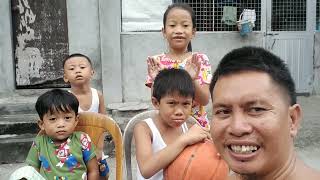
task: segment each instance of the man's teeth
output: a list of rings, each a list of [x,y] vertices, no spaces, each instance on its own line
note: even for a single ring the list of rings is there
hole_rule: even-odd
[[[231,150],[237,153],[242,153],[246,154],[247,153],[251,153],[257,150],[259,148],[256,146],[249,146],[241,145],[243,146],[239,145],[231,145]]]

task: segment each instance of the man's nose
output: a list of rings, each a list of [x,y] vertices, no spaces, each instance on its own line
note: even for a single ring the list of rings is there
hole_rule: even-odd
[[[251,124],[248,120],[247,116],[242,112],[234,112],[232,115],[231,122],[228,130],[230,134],[234,135],[235,136],[239,137],[252,133],[253,129]]]

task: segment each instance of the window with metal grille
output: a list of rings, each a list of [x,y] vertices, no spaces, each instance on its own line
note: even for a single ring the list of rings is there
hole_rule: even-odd
[[[273,0],[272,3],[272,26],[271,24],[272,31],[305,31],[306,29],[306,0]]]
[[[320,0],[317,0],[316,11],[316,30],[319,31],[320,31]]]
[[[255,27],[252,29],[257,31],[261,30],[261,0],[173,0],[174,3],[186,3],[190,5],[193,9],[195,13],[196,17],[196,23],[197,31],[237,31],[238,29],[235,21],[239,20],[240,14],[246,9],[254,10],[256,15]],[[223,20],[228,19],[228,22]]]

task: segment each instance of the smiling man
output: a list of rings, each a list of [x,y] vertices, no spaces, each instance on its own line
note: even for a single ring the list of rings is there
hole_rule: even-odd
[[[253,47],[244,47],[232,51],[223,57],[215,72],[210,85],[210,90],[212,98],[213,116],[211,128],[211,134],[218,150],[230,167],[235,172],[230,179],[288,180],[313,179],[320,179],[320,173],[307,166],[300,160],[295,151],[293,142],[297,132],[301,117],[301,109],[300,105],[296,103],[295,86],[292,78],[288,69],[284,63],[280,58],[261,48]]]

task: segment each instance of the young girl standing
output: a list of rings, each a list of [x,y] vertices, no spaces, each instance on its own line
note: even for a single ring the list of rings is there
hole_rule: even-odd
[[[212,75],[211,72],[211,68],[208,57],[205,54],[191,51],[191,40],[195,35],[196,30],[195,23],[195,15],[191,7],[186,4],[178,3],[169,6],[164,14],[162,32],[165,39],[167,40],[169,48],[169,52],[158,55],[148,57],[147,61],[148,69],[148,76],[145,85],[151,88],[154,80],[160,70],[168,68],[174,68],[185,69],[190,75],[193,81],[195,88],[195,98],[192,110],[192,115],[202,126],[206,126],[208,123],[207,115],[203,107],[209,103],[209,86]]]
[[[68,56],[63,62],[64,76],[64,81],[70,84],[71,88],[70,92],[76,96],[79,102],[79,112],[94,112],[103,114],[107,114],[106,113],[103,95],[100,91],[98,91],[90,86],[91,79],[94,73],[94,71],[92,67],[92,63],[89,57],[79,53],[77,53]],[[100,176],[104,176],[104,177],[108,178],[108,173],[109,169],[105,160],[104,153],[103,155],[104,138],[100,138],[103,139],[98,143],[97,148],[97,158],[101,164],[100,167]]]

